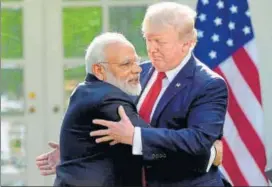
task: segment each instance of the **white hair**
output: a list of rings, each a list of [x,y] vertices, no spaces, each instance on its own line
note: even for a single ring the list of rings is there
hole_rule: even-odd
[[[189,34],[193,36],[194,37],[196,37],[196,29],[194,28],[196,13],[193,9],[186,5],[174,2],[160,2],[149,6],[146,12],[142,25],[142,30],[144,37],[146,32],[150,31],[151,27],[154,27],[151,29],[165,28],[163,27],[172,26],[179,32],[181,36],[188,37],[183,35]]]
[[[113,32],[106,32],[94,38],[88,47],[86,51],[85,58],[85,63],[86,73],[91,73],[92,75],[92,65],[98,63],[107,61],[106,60],[106,56],[105,49],[109,44],[116,43],[122,43],[130,45],[134,48],[134,46],[127,40],[125,36],[119,33]]]

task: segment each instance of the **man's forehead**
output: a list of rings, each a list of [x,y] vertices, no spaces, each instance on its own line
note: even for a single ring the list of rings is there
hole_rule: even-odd
[[[137,56],[137,54],[133,54],[135,55],[131,55],[121,56],[120,58],[122,62],[127,61],[134,60],[140,57]]]
[[[160,32],[149,32],[145,34],[145,36],[147,39],[156,38],[163,38],[169,36],[168,32],[162,32],[164,31]]]
[[[128,59],[135,58],[137,55],[133,46],[128,45],[116,44],[117,45],[112,45],[107,47],[106,53],[107,59],[110,61],[120,61]]]
[[[146,32],[145,33],[145,37],[148,38],[159,38],[168,37],[168,36],[173,34],[177,32],[172,26],[165,26],[162,28],[155,29],[151,29]]]

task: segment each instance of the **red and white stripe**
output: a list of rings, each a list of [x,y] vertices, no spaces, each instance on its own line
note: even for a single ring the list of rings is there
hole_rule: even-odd
[[[264,172],[266,164],[266,155],[263,137],[264,133],[263,113],[261,91],[256,52],[254,40],[253,40],[246,45],[235,52],[232,56],[218,66],[215,70],[218,73],[226,80],[229,90],[229,101],[228,110],[225,123],[223,144],[224,148],[224,154],[222,171],[234,186],[268,186],[268,182]]]

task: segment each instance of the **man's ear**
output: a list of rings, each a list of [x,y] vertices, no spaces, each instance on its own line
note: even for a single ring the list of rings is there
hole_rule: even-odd
[[[104,67],[99,64],[93,64],[92,67],[92,71],[95,76],[100,80],[104,81],[105,79],[105,71]]]
[[[185,52],[189,51],[191,47],[193,47],[195,43],[194,40],[190,40],[186,41],[184,44],[183,42],[183,47],[182,48],[183,52]]]

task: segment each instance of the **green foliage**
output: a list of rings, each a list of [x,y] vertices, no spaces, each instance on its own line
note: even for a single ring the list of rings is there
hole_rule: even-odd
[[[110,31],[115,31],[123,33],[135,46],[137,51],[140,56],[145,56],[147,55],[145,46],[145,42],[142,36],[141,31],[141,25],[144,15],[146,8],[147,7],[111,7],[110,10]]]
[[[102,29],[102,7],[70,7],[68,8],[63,8],[62,18],[63,20],[63,44],[64,58],[80,57],[84,56],[86,48],[95,36],[101,33]],[[146,56],[146,52],[144,40],[141,33],[141,24],[146,7],[143,7],[110,7],[110,21],[109,30],[123,33],[136,47],[137,52],[141,56]],[[10,59],[23,58],[23,41],[22,24],[23,22],[21,9],[2,9],[1,12],[2,31],[1,36],[1,57],[5,59]],[[10,95],[8,96],[15,99],[23,96],[23,71],[19,69],[1,69],[1,82],[0,86],[1,92]],[[71,85],[75,82],[79,82],[83,80],[85,76],[85,67],[83,66],[73,68],[64,70],[65,85],[64,86],[66,90],[66,84]],[[70,86],[67,86],[69,89],[67,94],[71,92]],[[4,0],[7,1],[17,1],[15,0]]]
[[[1,2],[12,2],[21,1],[23,0],[1,0]]]
[[[21,148],[22,144],[22,143],[21,139],[13,139],[12,141],[11,139],[10,145],[11,143],[10,147],[16,149]]]
[[[22,9],[1,9],[1,22],[2,26],[1,31],[1,58],[10,59],[22,58],[23,52],[22,26]],[[11,99],[17,99],[23,95],[23,74],[22,70],[18,69],[1,69],[0,73],[1,81],[0,88],[2,93],[8,94]],[[15,0],[8,0],[13,1]]]
[[[83,7],[79,8],[63,8],[63,31],[64,51],[64,55],[67,59],[67,57],[83,57],[86,49],[89,44],[93,38],[97,35],[101,33],[102,29],[102,11],[101,7]]]
[[[70,80],[83,81],[85,77],[86,73],[85,72],[85,67],[83,64],[82,66],[74,67],[76,68],[65,69],[64,78],[66,80]]]
[[[23,54],[23,50],[22,29],[22,10],[20,9],[1,9],[1,22],[2,26],[1,31],[1,58],[21,58]]]
[[[23,94],[23,71],[20,69],[1,69],[0,75],[1,79],[0,90],[1,88],[1,94],[3,93],[7,94],[13,99],[19,99]]]

